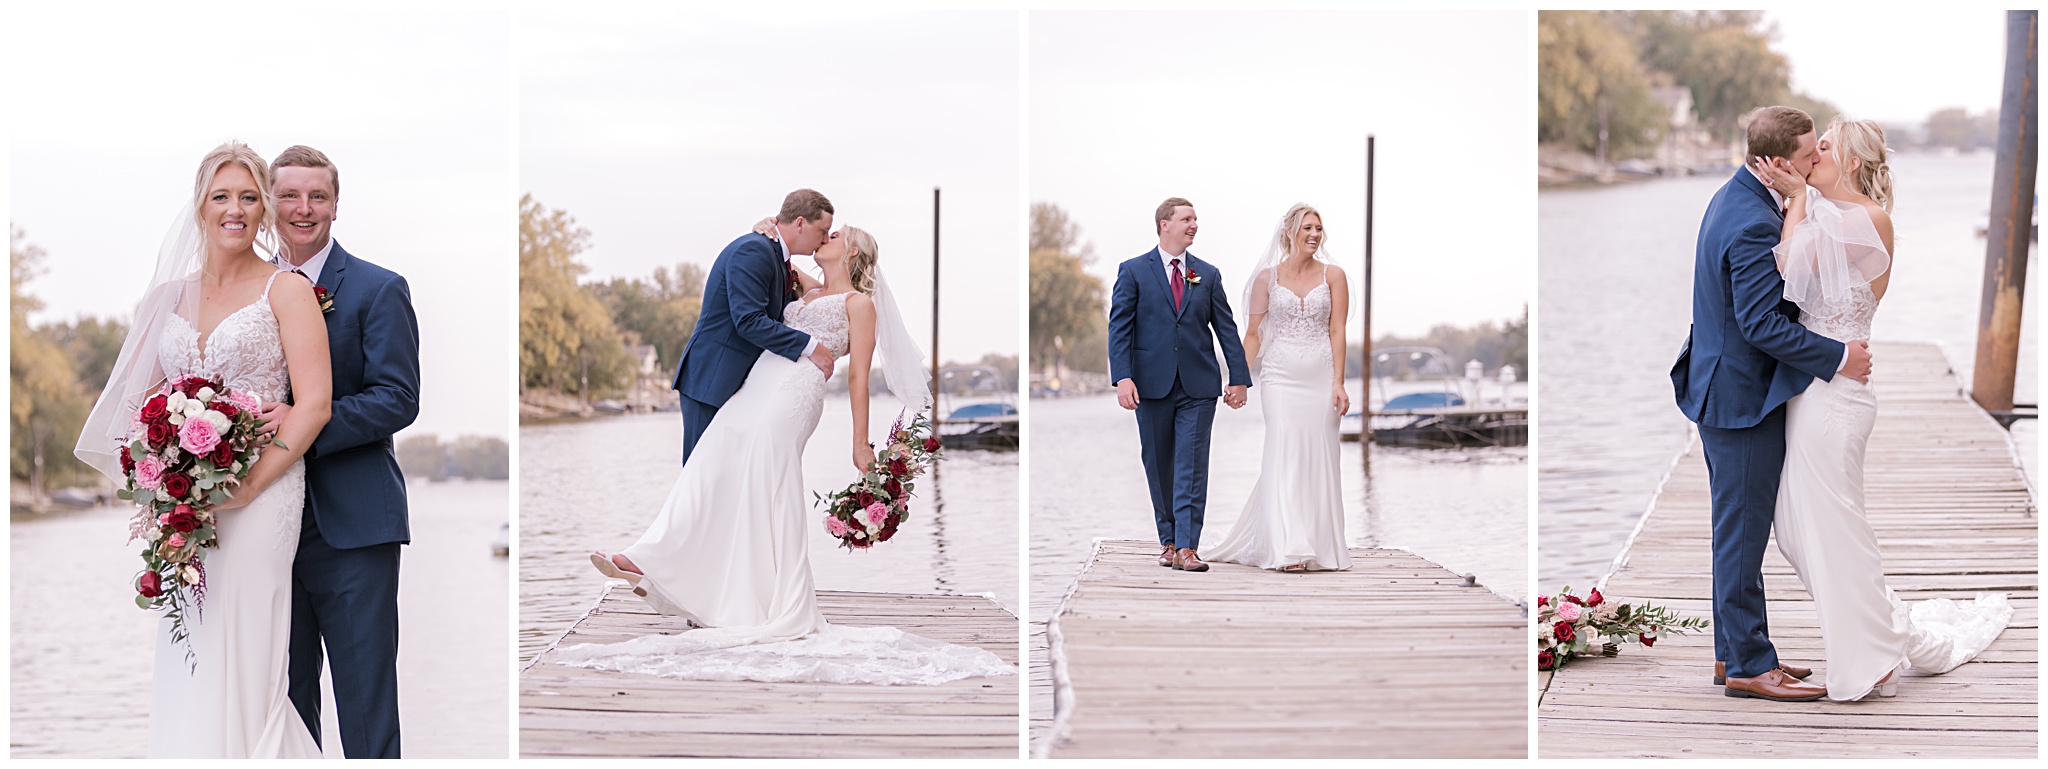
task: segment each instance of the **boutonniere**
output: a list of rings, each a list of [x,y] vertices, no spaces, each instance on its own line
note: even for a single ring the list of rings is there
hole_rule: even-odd
[[[801,283],[799,279],[797,271],[793,265],[788,267],[788,290],[791,295],[802,295]]]
[[[1195,286],[1201,284],[1201,279],[1199,275],[1191,270],[1183,273],[1184,280],[1188,286]]]
[[[313,289],[321,314],[326,315],[331,313],[334,309],[333,294],[328,288],[315,284]]]

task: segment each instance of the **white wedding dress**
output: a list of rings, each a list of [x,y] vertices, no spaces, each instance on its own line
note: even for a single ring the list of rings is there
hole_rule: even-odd
[[[647,601],[662,613],[684,618],[700,628],[673,635],[649,635],[618,643],[566,646],[559,651],[560,662],[574,666],[696,680],[803,681],[881,684],[937,684],[962,678],[1013,674],[1015,669],[985,649],[941,643],[887,627],[859,628],[828,624],[817,605],[808,558],[809,528],[822,525],[822,514],[814,516],[801,472],[804,447],[821,418],[827,378],[808,358],[794,361],[763,351],[740,389],[719,409],[647,532],[624,553],[641,571]],[[791,303],[784,313],[790,327],[806,332],[838,358],[850,349],[845,293]]]
[[[1262,343],[1257,388],[1264,425],[1264,444],[1259,477],[1240,517],[1222,542],[1207,551],[1208,561],[1246,564],[1267,569],[1298,566],[1310,570],[1339,570],[1351,567],[1346,539],[1341,481],[1338,419],[1332,399],[1336,379],[1331,344],[1332,299],[1325,265],[1323,281],[1304,296],[1293,293],[1266,270],[1255,276],[1248,316],[1259,325]]]
[[[1872,387],[1843,375],[1815,382],[1787,404],[1786,453],[1775,511],[1775,531],[1779,545],[1814,601],[1823,638],[1828,698],[1840,701],[1861,699],[1884,677],[1906,667],[1932,675],[1947,672],[1978,655],[2004,630],[2013,612],[2004,594],[1979,594],[1973,601],[1923,600],[1908,607],[1886,585],[1878,543],[1865,515],[1864,456],[1878,405]],[[1889,268],[1889,257],[1868,215],[1859,205],[1836,205],[1809,188],[1810,209],[1789,243],[1778,246],[1779,263],[1787,279],[1786,297],[1800,305],[1802,326],[1838,341],[1868,339],[1878,300],[1869,283]]]
[[[287,671],[292,601],[292,574],[306,490],[303,460],[242,508],[220,511],[217,529],[218,547],[205,553],[206,589],[202,606],[187,610],[185,620],[192,659],[189,665],[185,645],[171,642],[171,619],[159,621],[152,685],[147,754],[151,757],[200,758],[319,758],[322,753],[288,697]],[[174,313],[158,342],[157,356],[167,379],[193,375],[221,379],[229,388],[271,402],[284,401],[290,387],[279,327],[270,305],[267,285],[261,299],[226,316],[204,340],[190,320]]]

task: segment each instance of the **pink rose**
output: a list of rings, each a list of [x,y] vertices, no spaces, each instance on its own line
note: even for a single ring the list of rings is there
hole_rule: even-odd
[[[191,418],[185,420],[179,431],[179,444],[182,449],[197,455],[206,455],[211,453],[220,441],[220,434],[209,419],[201,418]]]
[[[872,527],[882,526],[886,521],[889,510],[885,505],[878,501],[870,504],[865,508],[867,523]]]
[[[1580,618],[1582,611],[1579,605],[1572,603],[1560,603],[1556,610],[1556,619],[1566,622],[1573,622]]]
[[[164,467],[163,461],[158,454],[148,454],[136,465],[135,480],[138,487],[143,489],[154,490],[160,488]]]
[[[187,543],[185,538],[182,534],[174,533],[167,539],[171,547],[176,548],[182,547]]]
[[[826,516],[826,527],[829,533],[838,538],[842,538],[846,536],[850,530],[846,524],[841,519],[834,515],[828,513]]]
[[[243,412],[261,412],[261,403],[254,395],[240,391],[231,391],[224,397]]]

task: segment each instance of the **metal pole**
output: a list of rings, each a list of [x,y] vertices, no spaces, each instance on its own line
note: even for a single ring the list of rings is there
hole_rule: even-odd
[[[932,373],[932,415],[931,420],[935,427],[941,420],[938,401],[941,368],[939,346],[940,308],[940,187],[934,187],[933,196],[932,327],[931,359]]]
[[[2014,416],[2014,390],[2029,244],[2031,238],[2038,155],[2037,11],[2008,11],[2004,84],[1999,125],[1978,336],[1971,396],[1980,406],[2008,425]]]
[[[1366,144],[1366,189],[1364,245],[1364,261],[1362,275],[1362,312],[1364,333],[1361,345],[1362,383],[1360,401],[1360,408],[1362,416],[1360,432],[1361,453],[1368,467],[1372,439],[1370,394],[1374,370],[1372,328],[1373,205],[1374,201],[1375,151],[1375,137],[1369,133]]]

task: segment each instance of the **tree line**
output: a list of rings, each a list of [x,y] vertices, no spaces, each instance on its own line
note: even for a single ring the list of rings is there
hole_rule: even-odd
[[[110,375],[127,332],[127,324],[118,319],[81,316],[72,320],[32,325],[28,316],[45,306],[28,288],[35,278],[44,272],[48,253],[28,241],[24,229],[10,223],[10,377],[11,479],[27,484],[32,504],[39,504],[51,488],[92,485],[100,480],[96,470],[75,459],[73,452],[86,418]]]
[[[682,261],[673,267],[659,267],[648,278],[615,278],[600,282],[582,282],[588,268],[577,258],[589,248],[591,234],[564,210],[546,208],[528,194],[520,200],[520,372],[522,391],[535,388],[577,395],[586,401],[617,394],[630,387],[639,363],[626,349],[630,344],[654,347],[657,370],[673,370],[691,333],[701,308],[705,272],[697,264]]]
[[[406,478],[443,481],[453,478],[476,480],[505,480],[509,478],[509,444],[501,438],[465,435],[444,443],[436,434],[410,435],[397,444],[397,457]]]

